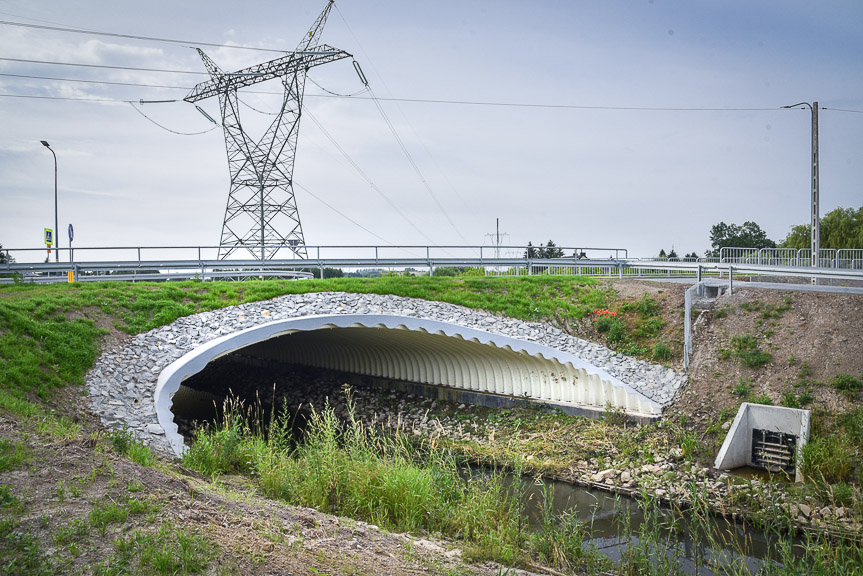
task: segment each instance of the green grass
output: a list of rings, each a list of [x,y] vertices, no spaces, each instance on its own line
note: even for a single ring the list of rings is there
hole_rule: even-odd
[[[301,444],[290,443],[288,422],[283,417],[274,419],[266,436],[259,422],[245,422],[242,410],[227,411],[224,421],[198,431],[197,439],[183,462],[209,474],[243,472],[257,479],[259,489],[269,497],[376,524],[385,530],[440,534],[458,540],[466,562],[496,561],[506,566],[544,565],[566,573],[605,573],[611,564],[583,541],[590,533],[589,526],[579,522],[572,514],[555,514],[552,508],[553,493],[547,488],[541,495],[539,526],[529,528],[524,521],[523,494],[496,471],[465,477],[463,463],[448,449],[429,441],[411,442],[404,436],[372,430],[351,419],[340,423],[330,408],[314,413]],[[707,571],[713,554],[726,554],[730,543],[715,529],[706,491],[693,482],[687,493],[688,509],[661,508],[657,499],[646,492],[639,497],[645,520],[637,529],[622,521],[619,537],[632,543],[615,569],[618,574],[679,574],[685,548],[674,546],[668,530],[683,531],[706,546],[685,561]],[[747,553],[744,543],[731,543],[739,557],[728,557],[732,567],[725,573],[743,576],[770,574],[856,574],[863,566],[859,547],[846,541],[830,542],[828,535],[808,535],[797,545],[787,534],[779,508],[767,511],[765,528],[772,543],[772,561],[753,567],[742,560]],[[517,419],[525,433],[533,429],[530,418],[519,410],[502,410],[489,416],[496,423]],[[853,503],[854,488],[841,482],[825,488],[835,503]],[[687,458],[698,449],[699,439],[695,434],[682,431],[678,438]],[[539,418],[552,418],[559,423],[586,419],[542,414]],[[804,560],[794,554],[794,545],[806,550]],[[630,449],[618,443],[621,454]],[[608,426],[590,421],[590,426]]]
[[[30,451],[24,442],[15,442],[5,438],[0,438],[0,472],[17,468],[22,466],[30,461],[31,455]]]
[[[846,435],[841,433],[813,436],[802,449],[803,462],[800,467],[802,474],[815,483],[824,482],[832,484],[844,481],[848,478],[857,458],[857,451]]]
[[[217,551],[215,544],[206,537],[194,534],[182,528],[164,523],[156,532],[138,529],[126,537],[122,537],[115,541],[113,554],[96,565],[93,570],[94,576],[130,576],[138,574],[148,574],[168,576],[206,573]]]
[[[152,450],[141,441],[136,439],[131,431],[124,427],[124,428],[110,432],[109,436],[110,442],[116,452],[134,462],[147,467],[152,467],[156,461],[156,457]]]
[[[47,554],[42,550],[36,537],[22,528],[17,521],[10,517],[0,517],[0,576],[46,576],[57,573],[54,569],[53,564]]]
[[[592,309],[606,306],[614,292],[597,286],[596,280],[582,278],[527,277],[523,278],[447,277],[383,277],[371,279],[342,278],[296,282],[276,280],[243,282],[90,283],[45,285],[19,284],[0,287],[0,355],[5,361],[0,366],[0,407],[18,415],[31,416],[41,414],[40,407],[59,387],[82,384],[85,373],[97,357],[104,332],[93,319],[101,319],[130,335],[168,324],[180,317],[243,303],[271,299],[279,295],[329,291],[394,295],[446,302],[526,320],[568,323],[582,318]]]
[[[733,353],[743,365],[752,368],[759,368],[763,366],[771,360],[772,356],[768,353],[761,350],[755,337],[750,334],[738,334],[731,337],[731,349]]]
[[[839,374],[832,379],[830,383],[833,388],[839,391],[854,394],[862,389],[863,389],[863,381],[848,374]]]

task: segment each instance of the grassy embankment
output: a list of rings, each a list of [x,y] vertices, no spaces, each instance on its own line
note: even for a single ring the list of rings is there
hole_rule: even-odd
[[[111,522],[104,522],[97,495],[88,494],[85,486],[105,476],[115,489],[114,468],[103,463],[89,474],[59,482],[51,502],[61,506],[71,488],[74,499],[93,498],[89,514],[69,522],[44,514],[37,519],[20,520],[37,505],[20,473],[34,468],[32,442],[62,445],[83,441],[97,452],[114,451],[142,465],[159,465],[153,454],[122,431],[105,436],[89,432],[79,399],[84,375],[99,353],[102,339],[113,332],[136,334],[187,315],[250,301],[269,299],[283,294],[330,290],[404,295],[484,308],[516,317],[535,320],[582,318],[589,307],[603,304],[609,292],[590,290],[590,281],[580,282],[540,279],[518,281],[440,278],[422,279],[384,278],[375,280],[347,279],[300,282],[284,282],[125,284],[116,283],[43,286],[22,284],[0,287],[0,416],[14,422],[0,438],[0,473],[14,476],[17,482],[0,484],[0,574],[64,573],[64,567],[74,564],[89,544],[96,549],[95,539],[108,533],[115,547],[95,563],[94,573],[103,574],[153,570],[157,573],[197,573],[212,559],[214,543],[204,535],[187,534],[182,528],[146,526],[128,532],[127,521],[140,515],[140,507],[130,488],[109,496],[119,508],[110,513]]]
[[[478,278],[386,278],[374,280],[344,279],[305,282],[187,283],[148,285],[117,284],[58,286],[13,286],[0,288],[0,382],[0,406],[38,437],[61,442],[82,434],[76,416],[59,400],[65,388],[79,386],[98,352],[101,337],[110,329],[134,334],[170,322],[178,317],[242,302],[266,299],[285,293],[327,290],[393,294],[450,302],[526,319],[567,324],[589,318],[593,310],[617,306],[622,316],[610,321],[604,333],[617,334],[614,342],[662,357],[666,353],[649,340],[647,322],[656,315],[648,297],[628,303],[618,302],[610,290],[595,288],[593,281],[551,278],[492,279]],[[318,456],[293,452],[269,439],[263,451],[260,436],[238,435],[236,447],[255,446],[253,453],[263,458],[254,467],[273,495],[297,502],[287,470],[302,470],[310,485],[323,482],[318,504],[339,513],[353,513],[399,529],[436,530],[466,539],[466,548],[476,558],[489,557],[519,563],[539,561],[565,568],[598,561],[580,548],[583,527],[550,519],[539,536],[525,532],[519,511],[493,479],[474,495],[460,494],[452,490],[452,453],[424,445],[421,459],[397,439],[388,444],[369,430],[347,429],[356,442],[338,446],[329,441],[335,431],[324,417],[317,432],[325,441]],[[150,551],[159,547],[191,550],[190,565],[204,565],[212,555],[212,543],[177,531],[148,529],[126,539],[118,536],[116,552],[103,564],[107,568],[159,562]],[[4,485],[0,490],[4,513],[0,533],[10,566],[40,558],[40,545],[15,518],[34,503],[26,501],[26,487]],[[352,474],[343,465],[350,460],[363,463],[362,473],[405,495],[429,493],[433,500],[412,497],[387,504],[381,488],[370,482],[366,493],[350,506],[345,506],[335,476]],[[624,428],[610,422],[583,424],[595,438],[622,435],[649,459],[652,443],[670,442],[686,447],[684,440],[653,432],[649,427],[626,432]],[[97,449],[116,450],[144,464],[153,462],[146,449],[120,434],[94,442]],[[25,441],[2,439],[0,471],[28,466]],[[643,536],[622,569],[648,570],[650,546],[662,547],[663,541]],[[859,551],[842,545],[835,554],[815,541],[810,549],[820,551],[815,559],[829,564],[839,573],[837,560],[848,555],[859,559]],[[328,458],[320,478],[309,478],[303,458]],[[432,507],[443,511],[446,518],[427,525],[416,524]],[[502,528],[494,536],[470,527],[493,521]],[[99,513],[91,514],[88,529],[102,526]],[[69,540],[57,526],[54,544]],[[389,517],[398,507],[407,524]],[[464,510],[463,524],[455,524],[455,510]],[[127,509],[140,509],[130,496],[123,505]],[[221,442],[210,442],[216,452],[228,450]],[[244,430],[236,421],[221,429]],[[415,499],[421,504],[419,509],[404,508]],[[430,468],[416,465],[417,460],[431,462]],[[491,517],[478,515],[484,509],[493,510]],[[186,566],[182,571],[193,573],[198,569]],[[491,494],[498,505],[487,505]],[[71,539],[77,546],[87,539]],[[469,539],[474,531],[481,539]]]

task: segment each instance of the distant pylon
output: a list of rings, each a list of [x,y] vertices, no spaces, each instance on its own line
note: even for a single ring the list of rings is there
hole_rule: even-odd
[[[500,233],[499,226],[499,218],[496,218],[496,231],[493,233],[488,233],[484,235],[490,238],[493,243],[495,247],[495,258],[498,259],[500,258],[500,248],[504,237],[508,236],[508,233]]]
[[[287,248],[300,258],[305,258],[307,254],[292,181],[303,95],[307,71],[312,67],[350,57],[348,53],[318,42],[334,0],[330,0],[304,39],[295,50],[282,57],[232,73],[224,73],[203,51],[197,49],[212,79],[194,87],[185,100],[192,103],[217,95],[219,99],[231,181],[221,236],[219,258],[225,259],[238,250],[248,250],[252,257],[263,260],[274,258],[282,248]],[[237,89],[280,77],[284,87],[283,103],[272,123],[260,140],[254,141],[245,132],[240,121]]]

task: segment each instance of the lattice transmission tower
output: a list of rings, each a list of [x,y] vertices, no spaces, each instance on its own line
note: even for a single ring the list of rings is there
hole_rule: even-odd
[[[318,42],[334,0],[330,0],[296,50],[276,59],[231,73],[224,73],[202,50],[198,51],[211,78],[193,88],[184,100],[193,103],[218,95],[226,145],[230,176],[230,188],[221,236],[219,258],[224,259],[239,250],[248,250],[254,259],[273,259],[282,248],[287,248],[300,258],[307,257],[304,238],[293,188],[293,173],[306,74],[310,68],[352,56],[346,52]],[[244,130],[240,120],[237,90],[280,77],[285,89],[281,106],[270,126],[259,140],[252,139]]]

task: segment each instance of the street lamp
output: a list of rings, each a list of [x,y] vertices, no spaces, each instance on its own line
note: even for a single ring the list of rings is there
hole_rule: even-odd
[[[789,106],[783,106],[783,108],[795,108],[799,106],[805,106],[810,108],[812,117],[811,137],[812,141],[811,152],[811,184],[812,188],[811,199],[811,267],[820,267],[820,227],[819,204],[819,141],[818,114],[819,106],[817,100],[811,104],[804,102]],[[817,278],[812,277],[812,284],[817,284]]]
[[[55,226],[54,235],[55,261],[59,263],[59,239],[60,235],[58,223],[57,193],[57,159],[55,153],[48,142],[42,139],[41,144],[50,150],[54,157],[55,171],[55,199]]]

